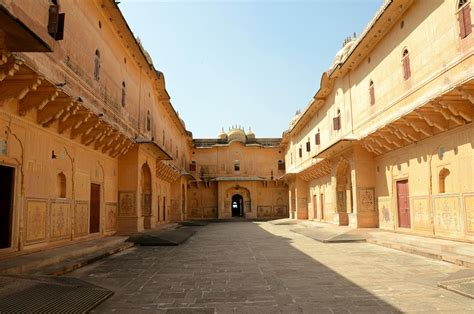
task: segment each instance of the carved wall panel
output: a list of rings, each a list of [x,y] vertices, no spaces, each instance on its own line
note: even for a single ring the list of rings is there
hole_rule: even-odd
[[[135,196],[135,192],[119,192],[119,215],[122,217],[135,217],[136,215]]]
[[[428,196],[421,196],[417,197],[412,197],[413,224],[413,228],[417,231],[421,231],[427,233],[432,233],[431,217],[430,212],[429,200]]]
[[[88,235],[89,231],[89,206],[88,202],[82,201],[77,201],[75,207],[75,226],[74,231],[75,237],[79,237]]]
[[[394,227],[394,217],[393,213],[391,209],[391,204],[392,200],[391,197],[378,197],[379,222],[379,225],[381,229],[393,229]]]
[[[203,218],[217,218],[217,208],[213,207],[205,207],[207,208],[203,208]]]
[[[284,205],[278,205],[273,207],[273,216],[276,217],[288,217],[289,213],[288,212],[288,207]]]
[[[106,218],[105,231],[109,232],[114,231],[116,231],[117,215],[117,204],[115,203],[106,203],[105,210],[106,208]]]
[[[204,209],[195,207],[191,209],[190,213],[190,217],[193,218],[202,218],[203,214],[203,210]]]
[[[375,211],[375,205],[374,196],[375,192],[374,188],[366,188],[362,189],[357,190],[359,194],[358,201],[358,211],[361,212]]]
[[[257,217],[271,217],[272,215],[272,206],[257,206]]]
[[[26,229],[26,242],[31,243],[42,242],[46,240],[47,236],[47,228],[48,208],[48,204],[47,200],[35,200],[31,199],[27,200]]]
[[[474,193],[470,193],[468,194],[464,194],[463,197],[464,209],[465,213],[466,225],[466,233],[474,233]]]
[[[460,210],[460,201],[458,195],[435,195],[433,198],[434,226],[435,230],[435,234],[450,237],[454,237],[459,235],[462,231],[462,216]]]
[[[71,204],[66,201],[52,201],[50,208],[50,222],[51,220],[50,231],[51,239],[55,240],[68,239],[71,233],[71,223],[70,214]]]

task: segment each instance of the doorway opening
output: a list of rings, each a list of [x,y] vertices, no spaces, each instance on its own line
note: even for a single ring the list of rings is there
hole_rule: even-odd
[[[232,205],[232,217],[243,217],[243,198],[241,195],[237,194],[232,197],[231,207]]]
[[[90,231],[89,229],[90,234],[97,233],[100,231],[100,185],[98,184],[91,184],[90,197]]]
[[[13,196],[14,184],[14,168],[5,166],[0,166],[0,249],[7,248],[11,247],[12,237]]]
[[[409,191],[408,180],[396,181],[397,193],[397,205],[398,209],[399,227],[404,228],[410,228],[411,226],[410,212]]]

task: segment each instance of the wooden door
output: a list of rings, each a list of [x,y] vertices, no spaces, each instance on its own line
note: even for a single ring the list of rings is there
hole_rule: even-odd
[[[90,199],[90,234],[96,233],[100,231],[100,185],[96,184],[91,184]]]
[[[320,199],[321,215],[321,220],[324,220],[324,194],[321,193],[320,195]]]
[[[410,212],[409,191],[408,180],[396,181],[397,191],[397,201],[398,211],[399,227],[406,228],[410,228],[411,226],[410,216]]]
[[[13,210],[13,203],[14,169],[13,167],[0,166],[0,249],[5,248],[11,247],[12,222]]]
[[[313,212],[314,214],[313,219],[317,219],[317,199],[316,195],[313,195]]]

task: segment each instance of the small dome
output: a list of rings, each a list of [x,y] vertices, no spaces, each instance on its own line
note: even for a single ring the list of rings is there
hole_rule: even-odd
[[[292,129],[300,117],[301,115],[301,111],[299,110],[297,110],[295,115],[292,118],[289,125],[289,129]]]
[[[249,130],[246,134],[248,140],[249,139],[255,139],[255,134],[251,129],[250,127]]]
[[[356,42],[356,38],[355,37],[351,39],[347,39],[347,41],[344,45],[337,53],[333,61],[333,63],[331,67],[331,69],[335,68],[338,64],[344,61],[347,57],[349,52],[355,43]]]
[[[218,135],[218,139],[225,140],[227,139],[227,135],[224,131],[224,129],[222,129],[220,133]]]
[[[246,143],[246,136],[244,130],[243,130],[240,128],[232,128],[228,133],[228,141],[230,142],[234,141],[238,141],[242,143]]]

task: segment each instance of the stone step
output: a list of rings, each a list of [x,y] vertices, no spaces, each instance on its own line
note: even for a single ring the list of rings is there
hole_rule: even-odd
[[[410,253],[448,262],[465,267],[474,268],[474,247],[471,247],[471,251],[468,250],[468,246],[473,244],[466,244],[466,250],[459,250],[459,251],[471,254],[456,254],[451,252],[451,248],[447,246],[429,246],[429,241],[418,240],[418,242],[413,242],[407,243],[407,241],[400,241],[392,237],[373,237],[367,239],[367,242],[378,245]]]
[[[125,241],[129,238],[126,236],[112,236],[75,243],[65,246],[46,250],[25,255],[18,256],[3,260],[0,261],[0,274],[13,274],[36,273],[43,269],[69,261],[69,262],[96,253],[100,255],[106,252],[112,252],[132,246]]]

